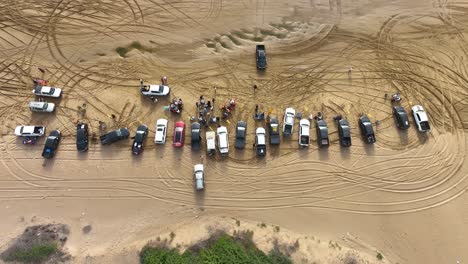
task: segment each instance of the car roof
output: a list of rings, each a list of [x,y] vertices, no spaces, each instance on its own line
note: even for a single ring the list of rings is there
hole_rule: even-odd
[[[44,93],[49,93],[50,92],[52,88],[48,86],[42,86],[41,91]]]
[[[258,135],[257,138],[258,142],[256,142],[260,145],[265,145],[266,143],[266,138],[265,134],[260,134],[262,135]]]
[[[47,102],[42,102],[32,101],[34,102],[30,102],[29,105],[31,107],[43,107],[43,105]]]

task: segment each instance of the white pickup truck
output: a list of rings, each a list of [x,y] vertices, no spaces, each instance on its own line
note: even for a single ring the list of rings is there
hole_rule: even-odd
[[[45,126],[17,126],[15,129],[15,134],[16,136],[31,137],[37,137],[42,136],[45,134],[46,128]]]

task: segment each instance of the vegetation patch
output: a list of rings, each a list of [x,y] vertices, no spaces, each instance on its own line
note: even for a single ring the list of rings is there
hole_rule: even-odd
[[[293,264],[288,255],[283,254],[277,246],[273,247],[273,250],[267,254],[258,249],[252,240],[253,234],[251,230],[235,232],[232,236],[222,231],[215,231],[210,238],[194,245],[181,254],[178,250],[169,248],[167,241],[155,243],[153,242],[144,247],[140,253],[140,262],[143,264],[164,264],[168,263],[187,264],[207,263],[214,264],[235,264],[239,263],[264,264]]]
[[[155,52],[158,50],[155,48],[153,48],[142,45],[141,43],[137,41],[134,41],[128,45],[124,47],[117,47],[115,51],[122,57],[126,57],[127,53],[134,49],[136,49],[143,52]]]
[[[376,256],[378,260],[382,260],[383,259],[383,255],[382,254],[378,252]]]
[[[64,225],[56,224],[50,224],[48,225],[39,225],[26,228],[22,235],[14,240],[8,249],[3,252],[0,257],[3,261],[8,262],[35,263],[41,263],[47,261],[53,263],[69,260],[69,255],[62,252],[61,250],[67,239],[69,232],[68,228]]]

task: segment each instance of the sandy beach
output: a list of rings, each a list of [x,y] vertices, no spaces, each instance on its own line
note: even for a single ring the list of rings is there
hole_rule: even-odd
[[[350,249],[361,258],[363,263],[435,264],[468,263],[468,210],[467,181],[468,83],[467,57],[468,1],[416,0],[412,1],[348,0],[282,0],[201,1],[175,0],[90,1],[80,0],[12,1],[0,0],[0,99],[0,207],[2,211],[0,249],[28,226],[41,223],[61,223],[70,226],[71,233],[65,247],[73,257],[72,263],[138,263],[138,250],[149,241],[172,232],[176,234],[173,244],[183,248],[207,236],[211,230],[255,230],[254,241],[266,251],[274,238],[287,242],[299,240],[301,245],[292,258],[298,263],[338,263]],[[228,158],[206,156],[205,143],[201,151],[191,151],[189,130],[184,148],[172,148],[173,125],[179,119],[189,124],[200,95],[216,99],[213,115],[220,115],[219,108],[233,97],[237,103],[232,115],[220,123],[228,128],[231,148]],[[322,111],[329,128],[331,144],[329,148],[318,148],[315,127],[311,128],[312,141],[309,148],[298,148],[297,122],[292,138],[282,138],[279,147],[268,146],[266,158],[257,158],[253,147],[255,128],[267,124],[253,120],[255,105],[262,111],[282,118],[285,108],[293,107],[305,117]],[[131,154],[131,138],[106,147],[91,140],[88,153],[76,152],[76,125],[78,121],[89,123],[91,136],[100,136],[99,122],[104,122],[109,130],[128,126],[133,137],[138,124],[148,124],[149,132],[143,153],[138,157]],[[50,160],[42,159],[43,138],[35,145],[23,145],[13,132],[17,125],[46,125],[48,132],[58,128],[63,135],[56,157]],[[408,112],[416,103],[425,107],[433,130],[426,134],[418,133],[411,115],[411,127],[404,132],[396,127],[389,96],[398,91],[402,96],[401,104]],[[31,79],[44,77],[53,86],[63,88],[63,97],[46,100],[57,105],[54,114],[31,113],[27,103],[34,100]],[[158,85],[162,76],[167,76],[171,94],[155,103],[140,94],[139,79]],[[353,145],[349,148],[340,147],[337,128],[332,117],[341,115],[350,121]],[[377,142],[370,146],[361,139],[358,123],[360,114],[367,114],[375,125]],[[206,190],[199,194],[193,188],[193,165],[201,162],[205,164]],[[247,141],[245,150],[234,150],[235,125],[239,119],[247,122]],[[155,123],[160,117],[170,120],[166,145],[154,145]],[[255,47],[259,43],[267,47],[268,67],[263,73],[255,69]],[[179,116],[163,109],[173,97],[183,98],[185,108]],[[123,57],[115,51],[122,46],[128,51]],[[82,227],[92,225],[91,233],[82,233]],[[381,262],[376,259],[377,252],[385,256]],[[217,130],[214,124],[206,130]]]

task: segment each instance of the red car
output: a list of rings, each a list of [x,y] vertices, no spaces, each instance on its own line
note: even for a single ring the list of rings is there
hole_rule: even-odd
[[[184,143],[185,135],[185,123],[181,121],[177,121],[175,124],[174,131],[173,146],[176,147],[183,147]]]

